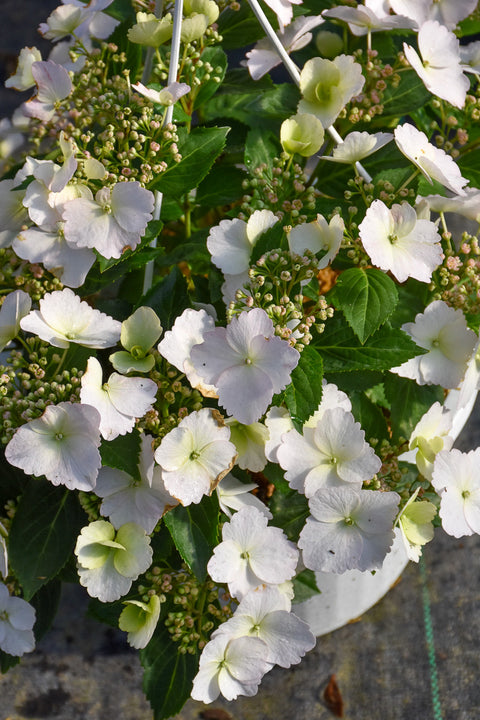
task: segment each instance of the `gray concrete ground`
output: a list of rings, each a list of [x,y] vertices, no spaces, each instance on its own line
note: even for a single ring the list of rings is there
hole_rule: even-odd
[[[216,702],[209,708],[211,720],[227,720],[221,709],[235,720],[331,720],[335,716],[325,703],[324,692],[330,677],[334,674],[344,702],[344,717],[350,720],[474,720],[480,719],[480,536],[455,540],[439,530],[436,539],[425,550],[426,581],[430,602],[441,713],[434,711],[431,692],[432,664],[427,651],[423,599],[425,589],[419,567],[411,562],[396,586],[371,610],[358,621],[318,639],[317,646],[300,665],[288,670],[276,669],[266,676],[256,697],[239,699],[236,703]],[[141,692],[141,669],[136,656],[125,643],[123,636],[82,617],[88,600],[81,588],[67,587],[62,597],[60,612],[51,631],[34,652],[25,657],[21,665],[0,678],[0,720],[152,720],[152,713]],[[38,44],[34,29],[57,4],[56,0],[1,0],[2,22],[0,26],[0,71],[5,79],[15,66],[11,58],[24,45]],[[478,403],[470,421],[457,445],[464,450],[480,445],[480,407]],[[198,720],[207,707],[190,700],[176,720]],[[0,116],[8,114],[18,101],[18,95],[0,88]]]

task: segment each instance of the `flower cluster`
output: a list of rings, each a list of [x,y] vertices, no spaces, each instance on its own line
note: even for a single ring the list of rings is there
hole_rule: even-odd
[[[37,48],[24,48],[6,86],[32,94],[0,127],[0,434],[5,482],[0,490],[0,659],[3,668],[34,648],[36,634],[53,619],[38,594],[73,564],[99,618],[115,618],[146,666],[145,689],[158,718],[177,715],[188,696],[206,702],[254,695],[269,669],[297,664],[316,642],[302,615],[302,601],[322,590],[322,574],[380,570],[398,534],[410,559],[418,561],[437,524],[455,538],[479,532],[480,449],[463,454],[452,446],[480,385],[480,198],[476,123],[480,117],[479,23],[475,0],[367,0],[359,4],[318,3],[318,15],[299,0],[265,0],[279,23],[275,30],[258,10],[258,1],[188,0],[167,3],[64,0],[38,28],[53,48],[45,58]],[[179,666],[177,655],[187,655],[181,680],[156,659],[170,656],[172,672]],[[158,708],[160,671],[173,692]],[[250,46],[236,66],[228,50]],[[286,73],[278,84],[269,73],[282,62]]]

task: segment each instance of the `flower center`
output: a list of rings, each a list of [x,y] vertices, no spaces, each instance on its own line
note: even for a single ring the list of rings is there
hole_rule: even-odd
[[[246,365],[250,365],[252,364],[252,360],[251,359],[247,357],[246,359],[245,357],[245,363]]]
[[[467,499],[470,495],[470,491],[466,490],[463,490],[465,491],[462,491],[462,498]]]
[[[193,450],[190,454],[189,458],[191,461],[195,461],[200,455],[201,454],[197,451]]]
[[[353,526],[355,523],[354,519],[352,517],[348,516],[349,517],[344,518],[344,521],[347,526]]]
[[[398,237],[399,236],[392,234],[388,236],[388,239],[392,245],[398,242]]]
[[[55,434],[55,438],[60,441],[64,439],[64,434],[61,432],[59,432]]]

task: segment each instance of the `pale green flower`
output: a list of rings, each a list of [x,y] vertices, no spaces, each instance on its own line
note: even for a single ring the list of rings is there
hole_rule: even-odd
[[[102,602],[112,602],[119,599],[128,592],[133,581],[150,566],[152,558],[152,550],[150,546],[150,539],[143,528],[132,522],[124,524],[116,531],[112,524],[104,520],[98,520],[83,528],[77,540],[75,551],[78,562],[77,568],[81,585],[87,588],[89,595],[97,598]]]
[[[126,320],[122,322],[120,341],[125,350],[114,353],[109,358],[115,370],[123,374],[135,371],[143,373],[149,372],[153,368],[155,361],[150,351],[162,333],[162,328],[159,318],[153,309],[147,306],[141,306]]]
[[[136,600],[129,600],[124,602],[126,606],[119,617],[119,628],[128,633],[127,638],[130,645],[137,649],[145,648],[154,633],[160,615],[161,603],[158,595],[152,595],[147,603]]]

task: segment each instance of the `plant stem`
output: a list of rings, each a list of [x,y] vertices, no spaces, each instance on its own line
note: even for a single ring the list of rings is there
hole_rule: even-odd
[[[260,6],[257,0],[248,0],[252,10],[263,29],[282,61],[297,87],[300,87],[300,73],[298,68],[288,54]],[[357,171],[367,182],[371,182],[372,178],[358,161],[356,167]],[[335,128],[331,126],[326,130],[337,143],[342,143],[343,140]]]
[[[181,29],[183,10],[183,0],[175,0],[172,39],[168,80],[168,85],[176,81],[179,56]],[[145,267],[143,289],[142,294],[144,294],[151,288],[153,280],[154,260],[151,260]],[[154,191],[155,201],[153,215],[153,220],[159,220],[163,201],[163,194],[158,191]],[[164,125],[171,123],[173,115],[173,104],[167,107],[164,119]],[[151,249],[157,247],[157,241],[155,237],[150,244]]]

